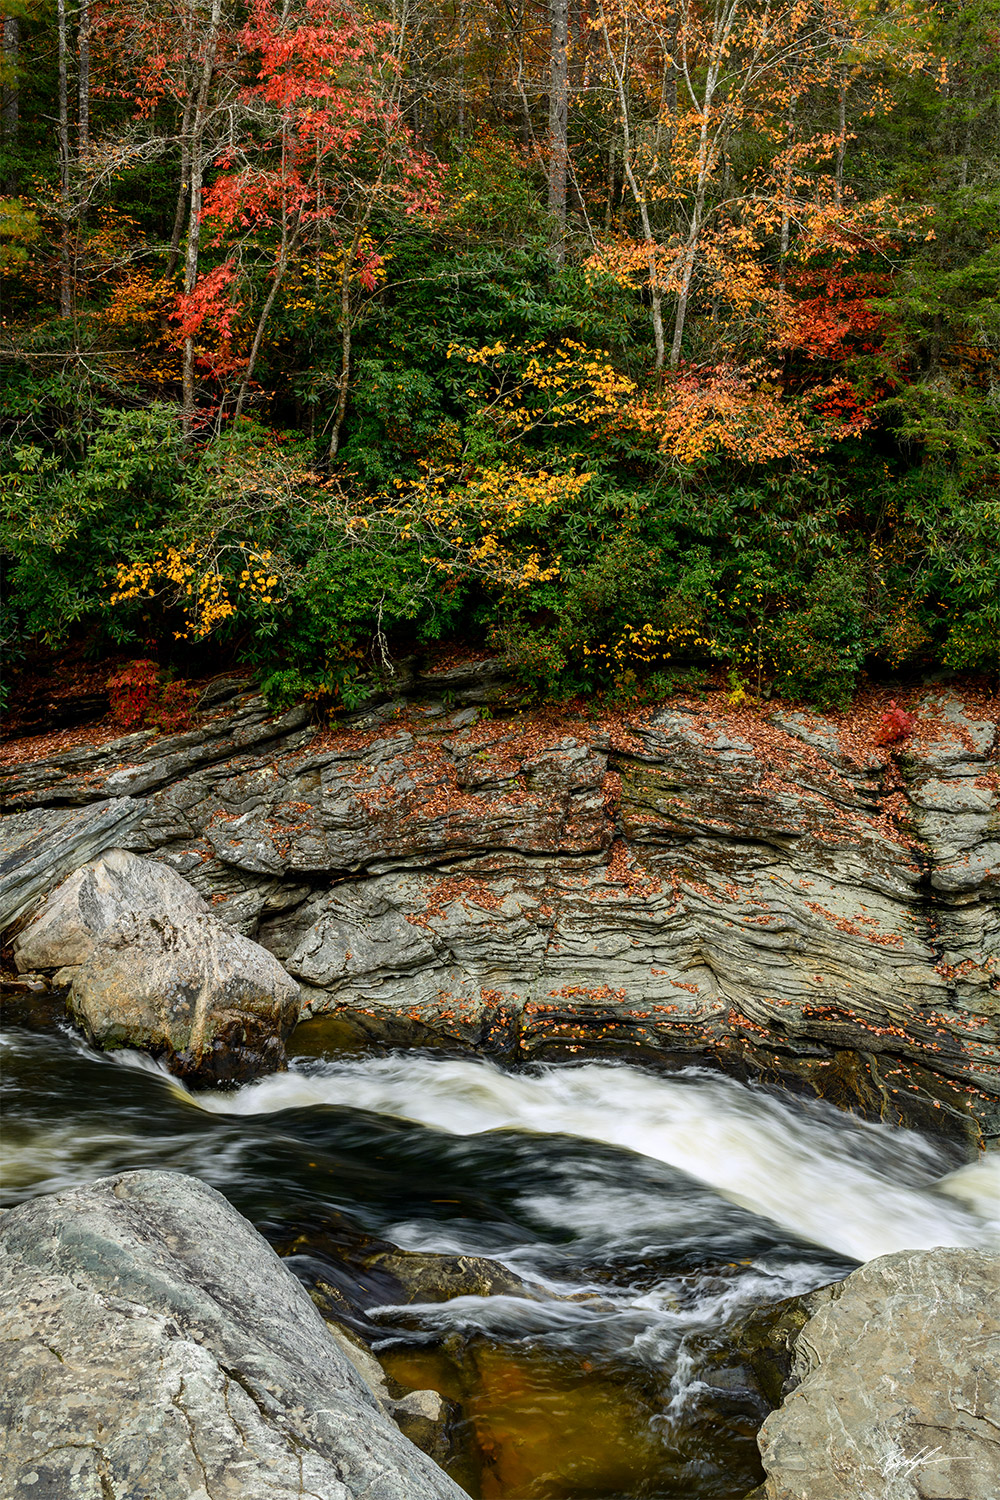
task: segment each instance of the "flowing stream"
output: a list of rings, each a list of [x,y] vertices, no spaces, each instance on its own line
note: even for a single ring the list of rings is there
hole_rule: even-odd
[[[730,1331],[752,1313],[845,1276],[858,1261],[908,1247],[1000,1245],[1000,1155],[965,1166],[954,1148],[910,1132],[860,1122],[824,1104],[791,1099],[696,1068],[669,1075],[602,1061],[508,1072],[486,1062],[417,1052],[365,1058],[300,1058],[288,1070],[230,1093],[192,1093],[138,1054],[97,1055],[66,1026],[32,1031],[15,1025],[5,1030],[4,1204],[129,1168],[151,1166],[187,1171],[215,1185],[260,1228],[312,1290],[339,1298],[337,1315],[373,1346],[399,1388],[433,1385],[455,1403],[455,1476],[483,1500],[631,1500],[636,1497],[736,1500],[761,1478],[753,1436],[768,1406],[730,1347]],[[390,1295],[399,1284],[373,1268],[370,1251],[387,1243],[418,1257],[485,1256],[508,1276],[500,1289],[413,1301]]]

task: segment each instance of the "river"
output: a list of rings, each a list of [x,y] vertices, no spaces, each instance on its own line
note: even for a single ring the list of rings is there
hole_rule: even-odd
[[[780,1095],[698,1068],[667,1074],[620,1063],[592,1062],[507,1071],[485,1061],[415,1051],[376,1057],[294,1057],[290,1069],[230,1093],[192,1093],[140,1054],[96,1054],[65,1023],[41,1029],[10,1025],[2,1032],[5,1102],[4,1205],[128,1168],[155,1167],[186,1171],[216,1186],[266,1235],[309,1288],[336,1299],[338,1315],[375,1350],[400,1388],[434,1385],[454,1402],[453,1473],[482,1500],[737,1500],[761,1478],[753,1436],[767,1408],[727,1341],[727,1332],[747,1314],[844,1277],[859,1261],[899,1249],[948,1245],[1000,1247],[1000,1156],[968,1165],[953,1145],[843,1115],[826,1104]],[[514,1290],[413,1302],[386,1297],[394,1282],[372,1269],[371,1251],[386,1242],[412,1253],[487,1257],[506,1269]]]

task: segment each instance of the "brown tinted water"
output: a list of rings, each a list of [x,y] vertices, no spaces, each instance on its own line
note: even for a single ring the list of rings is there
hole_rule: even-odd
[[[40,1029],[14,1024],[4,1031],[6,1204],[127,1168],[167,1166],[215,1184],[265,1234],[326,1309],[376,1351],[397,1393],[433,1387],[448,1400],[447,1465],[471,1494],[493,1500],[738,1500],[762,1478],[754,1437],[769,1400],[735,1331],[747,1314],[839,1278],[862,1256],[907,1243],[994,1243],[999,1230],[982,1189],[970,1208],[951,1194],[947,1175],[960,1165],[950,1148],[695,1071],[670,1076],[601,1063],[509,1073],[475,1061],[414,1054],[299,1060],[290,1071],[229,1094],[193,1095],[140,1057],[100,1057],[51,1017]]]

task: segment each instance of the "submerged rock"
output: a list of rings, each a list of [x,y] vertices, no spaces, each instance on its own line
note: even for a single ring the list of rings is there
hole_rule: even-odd
[[[176,1073],[212,1082],[239,1080],[283,1065],[284,1041],[298,1014],[298,987],[271,954],[215,917],[202,897],[170,867],[116,849],[85,866],[56,889],[13,943],[18,970],[55,970],[57,981],[69,984],[69,1007],[91,1038],[104,1047],[136,1046],[162,1054]]]
[[[462,1491],[400,1433],[328,1331],[303,1289],[247,1221],[211,1188],[175,1173],[134,1171],[22,1205],[0,1218],[0,1337],[5,1345],[6,1379],[0,1394],[0,1491],[14,1500],[104,1500],[112,1494],[186,1500],[462,1500]]]
[[[767,1476],[761,1500],[995,1500],[1000,1493],[1000,1254],[966,1248],[895,1253],[870,1262],[824,1293],[819,1307],[798,1336],[791,1379],[798,1384],[762,1427],[758,1440]]]

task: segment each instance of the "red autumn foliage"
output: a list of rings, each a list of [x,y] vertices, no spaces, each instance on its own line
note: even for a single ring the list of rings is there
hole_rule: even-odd
[[[875,743],[879,745],[889,745],[896,744],[911,737],[914,731],[915,723],[913,716],[903,710],[892,700],[889,708],[881,718]]]
[[[790,302],[785,312],[783,347],[811,359],[845,360],[855,353],[870,353],[880,347],[885,330],[885,315],[877,305],[877,299],[888,294],[890,280],[886,275],[829,269],[800,270],[791,280],[799,298]]]
[[[217,377],[239,367],[232,354],[233,323],[243,308],[231,289],[236,275],[235,261],[228,259],[225,263],[202,276],[190,293],[176,295],[176,310],[167,315],[178,324],[176,342],[181,345],[188,338],[194,338],[212,329],[216,335],[212,348],[200,351],[199,363],[206,372]]]
[[[107,683],[113,719],[121,727],[127,729],[135,728],[142,723],[153,700],[159,677],[159,667],[156,662],[146,659],[129,662],[109,678]]]
[[[134,729],[142,725],[159,728],[165,732],[176,732],[188,727],[192,710],[191,690],[183,683],[177,681],[161,683],[161,669],[154,660],[140,659],[126,664],[108,678],[107,684],[113,720],[122,729]]]
[[[179,681],[173,681],[162,684],[157,700],[146,713],[146,723],[167,733],[174,733],[186,729],[190,723],[193,706],[191,689],[184,683]]]

